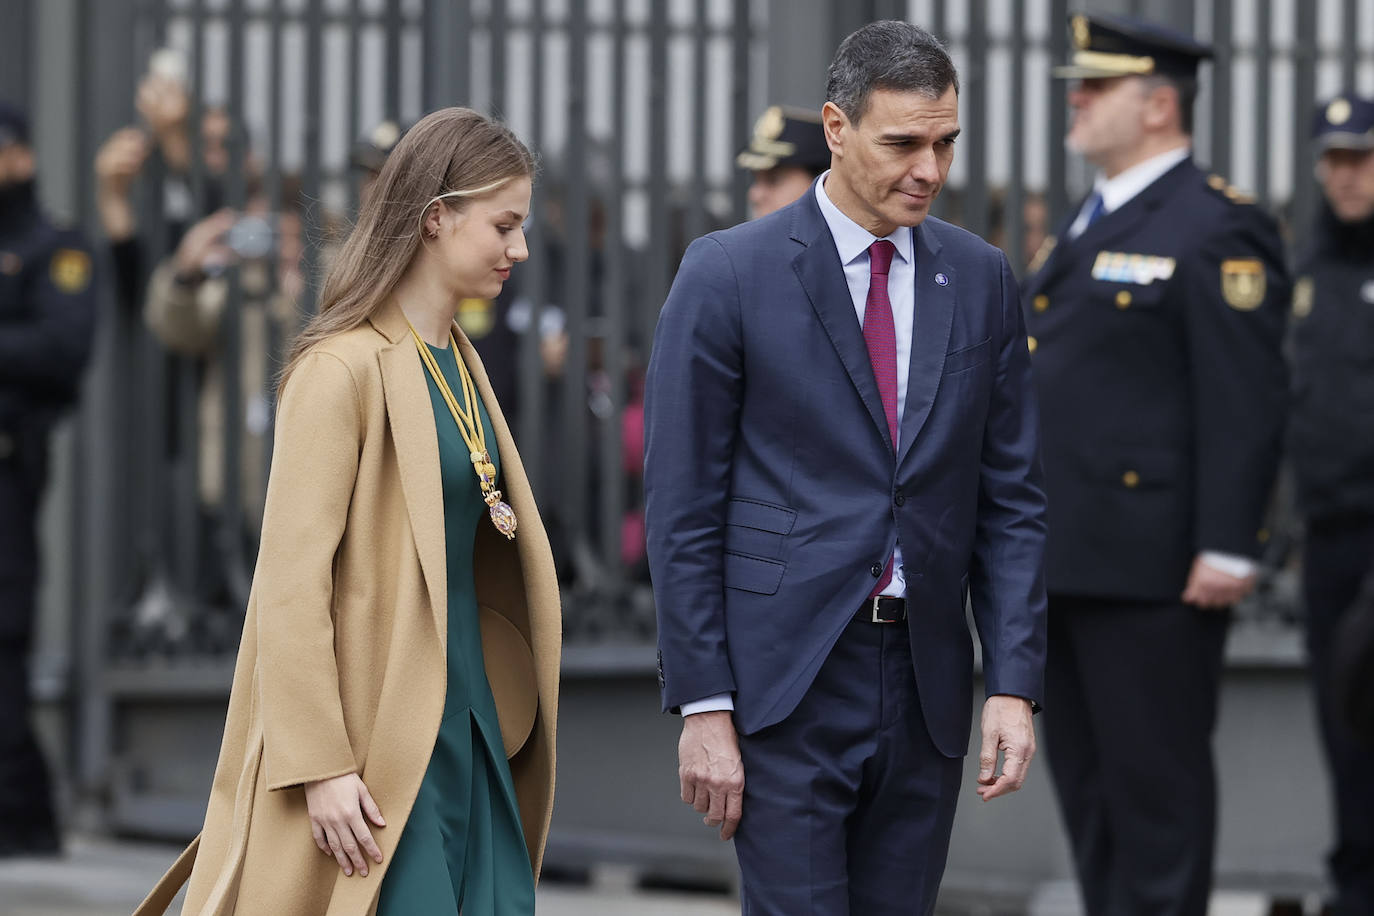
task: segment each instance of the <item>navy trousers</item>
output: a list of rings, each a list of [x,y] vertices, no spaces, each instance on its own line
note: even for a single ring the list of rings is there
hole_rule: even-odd
[[[743,813],[735,841],[742,877],[743,916],[906,916],[932,913],[945,863],[962,771],[962,759],[944,757],[931,742],[918,700],[907,625],[855,622],[848,624],[799,706],[780,723],[739,739],[745,774]]]
[[[1216,816],[1216,784],[1211,742],[1216,719],[1228,614],[1188,606],[1061,597],[1050,595],[1044,726],[1050,766],[1088,916],[1205,916],[1210,896]]]
[[[1336,840],[1329,862],[1337,893],[1336,912],[1344,916],[1374,913],[1374,789],[1367,776],[1371,748],[1353,735],[1338,714],[1331,663],[1334,630],[1356,598],[1362,581],[1374,563],[1374,517],[1323,523],[1309,522],[1304,559],[1304,591],[1307,613],[1307,643],[1322,738],[1331,781]]]

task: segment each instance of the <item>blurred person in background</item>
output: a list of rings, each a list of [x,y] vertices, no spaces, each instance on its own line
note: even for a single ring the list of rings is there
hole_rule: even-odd
[[[320,310],[296,340],[282,378],[274,452],[259,554],[204,831],[138,908],[139,916],[163,913],[189,877],[184,911],[285,916],[406,916],[431,913],[533,916],[535,887],[552,810],[561,621],[558,590],[547,540],[513,441],[477,355],[454,320],[460,300],[495,296],[527,252],[522,228],[530,203],[534,157],[507,128],[469,109],[447,108],[421,119],[393,149],[324,286]]]
[[[350,153],[349,162],[357,177],[358,183],[358,193],[360,205],[366,204],[388,155],[403,135],[408,126],[391,119],[380,121],[365,137],[356,141]]]
[[[1337,895],[1337,914],[1374,914],[1374,790],[1365,769],[1372,748],[1358,742],[1338,711],[1333,640],[1365,580],[1374,568],[1374,99],[1343,94],[1320,106],[1312,132],[1319,157],[1315,172],[1325,198],[1305,250],[1300,253],[1293,294],[1291,346],[1293,394],[1289,434],[1289,454],[1306,533],[1303,573],[1308,651],[1331,787],[1337,839],[1329,863]]]
[[[289,177],[283,181],[283,211],[270,213],[266,197],[256,193],[242,212],[223,209],[190,226],[174,252],[152,272],[144,307],[144,320],[152,335],[172,353],[197,359],[201,366],[197,413],[197,481],[206,532],[202,543],[200,597],[220,605],[232,599],[220,568],[227,553],[215,538],[225,485],[225,438],[239,435],[239,478],[245,545],[260,525],[267,473],[266,438],[270,433],[273,410],[272,392],[282,353],[273,351],[273,339],[282,347],[295,331],[303,287],[302,262],[304,251],[302,200],[298,181]],[[224,414],[225,381],[236,377],[244,415],[231,426]],[[225,329],[227,320],[239,320],[238,365],[231,368],[227,362]],[[236,271],[240,296],[236,312],[231,310],[231,271]]]
[[[36,523],[48,467],[49,435],[56,420],[74,404],[92,346],[97,307],[90,248],[78,231],[56,227],[42,214],[36,198],[34,153],[30,145],[28,120],[19,109],[0,101],[0,698],[0,824],[0,856],[59,852],[61,846],[48,773],[29,720],[29,654],[34,633],[39,562]]]
[[[147,277],[145,271],[170,249],[151,250],[150,227],[139,228],[134,182],[146,173],[151,158],[157,156],[165,168],[165,183],[159,191],[166,228],[165,245],[175,246],[192,221],[221,207],[225,198],[224,182],[231,160],[229,144],[234,124],[225,108],[207,105],[201,116],[202,205],[198,210],[191,190],[192,142],[188,128],[191,100],[185,85],[184,63],[176,52],[164,48],[153,55],[149,72],[139,81],[134,102],[141,123],[117,129],[98,149],[95,161],[97,215],[111,251],[118,302],[125,313],[135,313],[141,304]]]
[[[752,172],[752,180],[748,189],[748,200],[751,218],[763,217],[793,202],[809,189],[814,180],[830,166],[830,156],[819,114],[811,111],[775,105],[770,107],[758,118],[748,147],[736,156],[737,165]]]
[[[1264,519],[1280,453],[1286,383],[1281,344],[1290,285],[1274,220],[1218,176],[1207,177],[1191,160],[1192,111],[1199,64],[1212,51],[1189,36],[1126,17],[1075,14],[1071,19],[1074,55],[1055,75],[1078,80],[1068,92],[1073,118],[1066,144],[1099,170],[1091,194],[1074,212],[1039,272],[1027,279],[1023,295],[1041,414],[1050,526],[1048,548],[1049,632],[1045,724],[1050,765],[1088,914],[1205,914],[1210,894],[1216,815],[1216,789],[1212,745],[1230,609],[1253,589]]]

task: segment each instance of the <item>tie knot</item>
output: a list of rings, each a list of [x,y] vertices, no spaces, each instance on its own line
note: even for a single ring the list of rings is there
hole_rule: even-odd
[[[890,265],[896,250],[894,243],[889,240],[883,239],[874,242],[869,248],[870,260],[870,270],[871,276],[886,276],[889,272]]]

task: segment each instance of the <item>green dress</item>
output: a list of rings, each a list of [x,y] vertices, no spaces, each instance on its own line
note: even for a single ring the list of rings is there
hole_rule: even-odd
[[[478,524],[491,524],[469,456],[470,451],[433,379],[425,372],[437,427],[443,490],[448,584],[447,689],[444,712],[432,757],[381,888],[377,916],[433,916],[462,913],[466,916],[533,916],[534,882],[494,701],[484,668],[473,569],[474,540]],[[464,396],[453,348],[429,347],[460,406]],[[490,419],[480,402],[477,406],[494,463],[500,466]]]

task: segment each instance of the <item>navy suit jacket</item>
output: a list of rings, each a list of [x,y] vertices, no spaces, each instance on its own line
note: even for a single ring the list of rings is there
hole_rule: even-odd
[[[664,709],[720,693],[735,692],[735,726],[746,735],[780,721],[793,711],[901,537],[915,674],[928,730],[940,752],[952,757],[966,753],[972,710],[973,647],[964,607],[970,592],[989,694],[1011,694],[1040,702],[1045,644],[1044,548],[1046,524],[1027,343],[1015,280],[1003,254],[971,234],[930,217],[915,231],[916,285],[913,345],[899,447],[894,453],[871,364],[836,247],[812,190],[775,214],[697,239],[687,250],[658,322],[647,378],[645,478],[648,549],[659,623],[659,663]]]

